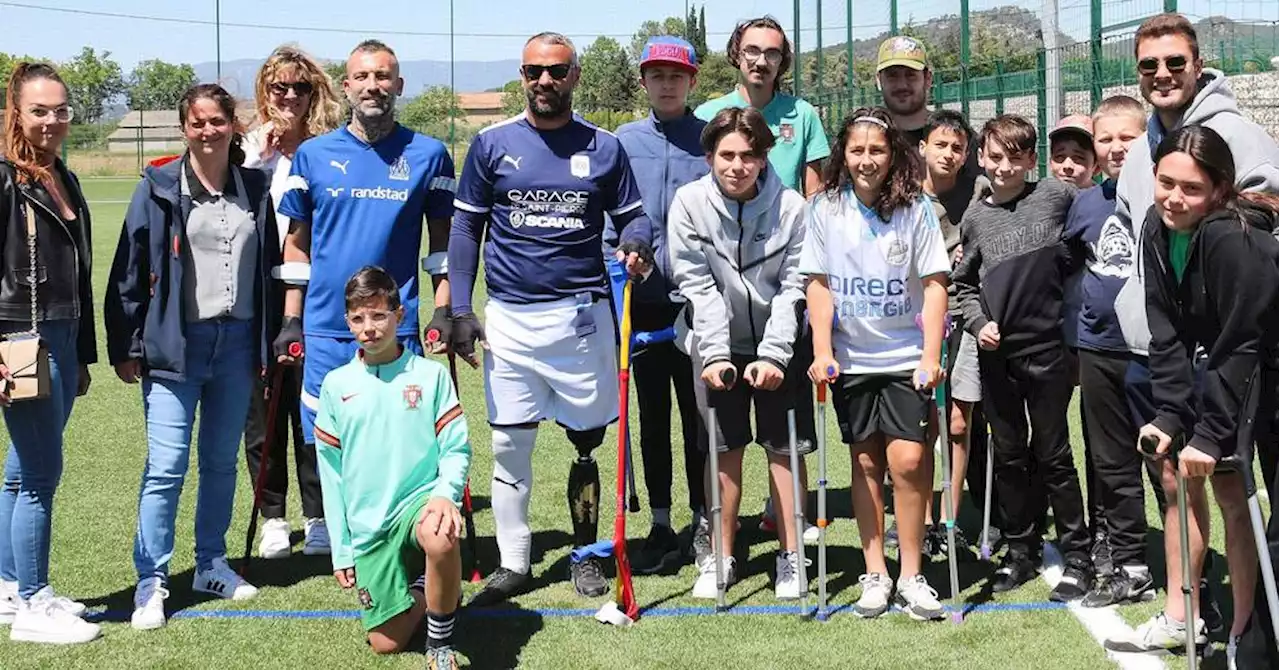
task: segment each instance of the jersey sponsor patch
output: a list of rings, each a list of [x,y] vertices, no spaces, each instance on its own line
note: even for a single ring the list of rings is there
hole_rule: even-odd
[[[590,171],[590,160],[588,156],[579,154],[570,157],[570,172],[572,176],[580,178],[588,178]]]
[[[403,395],[405,409],[412,410],[418,409],[422,398],[422,390],[421,386],[414,384],[404,386]]]

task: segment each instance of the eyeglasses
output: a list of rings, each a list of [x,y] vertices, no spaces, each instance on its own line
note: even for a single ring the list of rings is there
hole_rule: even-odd
[[[1175,55],[1167,57],[1162,61],[1170,74],[1178,74],[1182,72],[1186,69],[1189,60],[1183,55]],[[1159,70],[1161,59],[1154,57],[1149,57],[1138,60],[1137,69],[1140,74],[1146,76],[1154,76]]]
[[[559,63],[561,64],[546,65],[526,64],[521,66],[521,71],[524,77],[530,81],[535,81],[540,80],[544,72],[549,73],[552,79],[559,81],[565,79],[572,69],[572,65],[567,63]]]
[[[742,49],[741,54],[750,61],[757,61],[762,55],[769,64],[774,65],[781,63],[783,56],[782,51],[772,48],[766,50],[762,50],[758,47],[751,45]]]
[[[366,324],[371,323],[377,327],[383,327],[389,322],[392,312],[388,311],[368,311],[370,312],[352,313],[348,313],[345,318],[349,325],[355,328],[364,328]]]
[[[276,82],[271,84],[270,88],[273,93],[284,98],[291,89],[298,97],[309,96],[313,91],[313,84],[303,81],[289,83],[285,82]]]
[[[52,115],[53,119],[60,123],[67,123],[71,121],[74,115],[72,107],[64,106],[54,109],[50,109],[42,107],[34,107],[29,109],[28,112],[35,120],[44,121]]]

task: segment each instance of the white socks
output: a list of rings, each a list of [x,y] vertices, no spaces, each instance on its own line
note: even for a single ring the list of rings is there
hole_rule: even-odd
[[[494,459],[494,471],[491,489],[491,498],[496,527],[501,567],[524,574],[530,573],[531,549],[531,530],[528,523],[528,516],[532,479],[532,453],[536,440],[537,428],[492,427],[492,443]]]

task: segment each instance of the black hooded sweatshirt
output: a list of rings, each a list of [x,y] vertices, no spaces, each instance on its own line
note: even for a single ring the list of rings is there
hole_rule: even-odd
[[[1158,410],[1154,425],[1175,440],[1186,436],[1187,445],[1216,458],[1236,453],[1241,422],[1251,419],[1258,408],[1276,407],[1275,377],[1278,359],[1278,250],[1275,212],[1241,200],[1238,206],[1209,213],[1192,234],[1182,281],[1176,281],[1169,253],[1169,233],[1154,206],[1149,210],[1143,229],[1143,256],[1147,315],[1151,330],[1150,363],[1152,387]],[[1204,349],[1204,361],[1194,360],[1198,346]],[[1256,386],[1253,403],[1248,401],[1251,386]],[[1204,376],[1196,384],[1197,372]]]

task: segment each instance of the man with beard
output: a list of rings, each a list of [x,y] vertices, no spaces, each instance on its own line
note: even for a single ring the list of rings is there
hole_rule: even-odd
[[[533,477],[532,454],[540,421],[553,420],[563,426],[578,455],[569,470],[567,488],[575,548],[586,547],[597,540],[599,473],[592,451],[603,443],[606,426],[618,419],[617,358],[609,284],[601,254],[606,213],[620,233],[619,256],[633,275],[653,267],[652,232],[625,152],[616,136],[572,114],[572,93],[581,73],[572,41],[557,33],[542,33],[530,38],[523,49],[521,73],[528,104],[523,114],[481,130],[468,151],[454,204],[457,211],[448,246],[450,282],[454,290],[452,346],[474,368],[476,340],[485,348],[484,373],[488,417],[492,428],[494,471],[491,492],[501,563],[470,605],[492,605],[525,590],[531,581],[531,539],[528,512]],[[574,551],[569,573],[576,592],[585,597],[597,597],[609,591],[600,557]],[[487,300],[483,328],[472,308],[472,298],[483,240]]]
[[[883,41],[878,50],[876,81],[885,106],[897,128],[901,129],[911,145],[921,151],[926,170],[922,177],[925,192],[932,202],[947,241],[948,255],[955,261],[961,256],[959,225],[967,208],[973,201],[977,184],[986,182],[977,161],[977,148],[973,133],[962,116],[941,109],[932,119],[927,103],[933,80],[923,43],[909,36],[894,36]],[[985,490],[986,428],[979,400],[981,390],[977,370],[976,341],[964,337],[964,328],[955,327],[948,344],[949,377],[963,380],[960,403],[949,403],[950,432],[953,454],[953,485],[967,481],[970,493],[980,507]],[[930,529],[925,550],[934,555],[946,555],[945,534],[938,525]],[[886,542],[893,546],[897,541],[896,521],[886,534]],[[927,516],[932,519],[931,499],[927,506]],[[956,153],[963,162],[957,165]],[[949,392],[956,390],[949,384]]]
[[[347,280],[365,265],[379,265],[395,279],[406,314],[395,335],[410,352],[423,353],[418,331],[419,257],[424,216],[427,223],[430,252],[421,264],[433,278],[436,311],[427,329],[437,328],[447,334],[449,326],[446,253],[455,184],[453,163],[443,144],[396,123],[395,104],[404,87],[395,53],[382,42],[370,40],[361,43],[349,54],[343,88],[352,111],[349,125],[304,142],[297,150],[278,211],[293,221],[284,246],[284,262],[276,275],[287,284],[283,326],[274,343],[275,356],[284,363],[298,362],[287,353],[291,343],[304,343],[303,386],[301,397],[304,439],[309,446],[315,444],[314,427],[322,381],[329,372],[349,362],[359,348],[346,323],[344,293]],[[335,571],[352,567],[351,556],[331,555]],[[333,537],[335,548],[344,539]]]
[[[740,22],[732,34],[726,48],[729,62],[740,70],[740,83],[730,94],[704,102],[695,111],[695,116],[707,122],[723,109],[731,107],[754,107],[763,114],[777,141],[769,153],[769,162],[785,186],[809,196],[821,188],[821,162],[830,155],[830,146],[816,109],[805,100],[780,92],[781,80],[793,62],[791,44],[778,22],[770,16]]]

